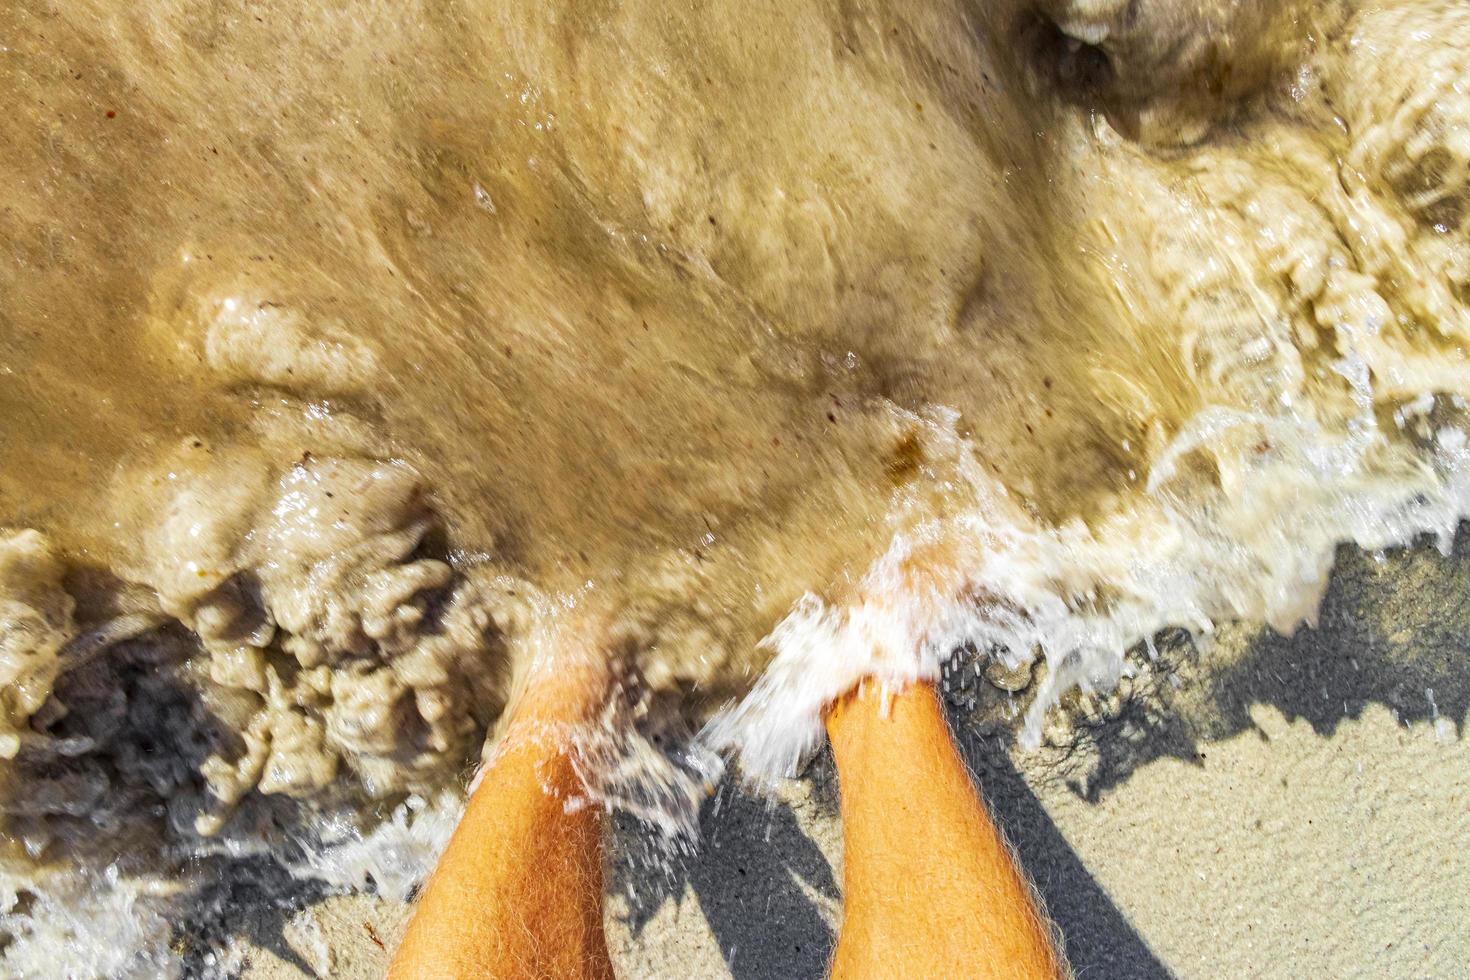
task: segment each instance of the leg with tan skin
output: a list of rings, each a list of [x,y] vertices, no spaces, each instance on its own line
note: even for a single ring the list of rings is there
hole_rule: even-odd
[[[569,732],[600,708],[606,688],[593,670],[542,670],[518,701],[498,747],[419,902],[388,975],[395,980],[436,980],[452,978],[611,978],[613,973],[603,933],[602,810],[592,804],[569,808],[566,802],[584,794],[573,764]]]
[[[861,688],[833,705],[826,721],[839,773],[845,844],[844,921],[833,964],[834,977],[1056,977],[1060,968],[1028,889],[976,793],[951,739],[932,687],[922,685],[890,698],[886,713],[877,687]],[[569,811],[564,802],[582,791],[566,732],[599,708],[605,686],[589,680],[585,671],[542,671],[518,704],[501,743],[424,893],[389,973],[396,980],[472,977],[613,977],[602,927],[601,810],[591,806]]]
[[[825,719],[839,777],[844,846],[844,917],[831,971],[834,978],[879,977],[1055,978],[1062,972],[1042,918],[1000,832],[991,821],[949,733],[934,687],[925,683],[886,698],[879,685],[869,683],[839,700]]]

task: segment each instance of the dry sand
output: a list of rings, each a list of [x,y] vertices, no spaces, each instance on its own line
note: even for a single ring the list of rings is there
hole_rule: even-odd
[[[1463,545],[1449,561],[1424,550],[1381,560],[1345,549],[1317,628],[1288,639],[1243,626],[1219,634],[1201,659],[1165,645],[1153,689],[1079,724],[1059,747],[1022,756],[979,734],[963,740],[984,790],[1063,929],[1073,967],[1083,977],[1454,977],[1470,962],[1470,856],[1470,744],[1461,735],[1470,699],[1470,560]],[[651,861],[636,830],[619,827],[609,882],[608,925],[620,977],[814,977],[822,975],[840,908],[841,846],[831,765],[820,758],[771,803],[723,789],[706,812],[704,852],[667,870]],[[296,914],[260,911],[243,976],[256,980],[304,976],[379,977],[405,917],[403,908],[363,898],[332,898]]]

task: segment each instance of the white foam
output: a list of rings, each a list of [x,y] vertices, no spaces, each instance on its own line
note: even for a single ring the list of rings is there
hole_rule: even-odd
[[[948,412],[921,419],[936,445],[947,445],[972,503],[958,515],[900,535],[864,578],[863,601],[840,609],[808,594],[765,640],[775,658],[752,692],[713,720],[702,736],[707,743],[738,758],[745,773],[756,781],[791,776],[822,740],[823,708],[867,675],[894,686],[937,677],[942,663],[965,643],[992,652],[1011,667],[1040,658],[1050,667],[1024,723],[1022,743],[1036,745],[1045,715],[1067,691],[1108,689],[1123,675],[1126,651],[1170,626],[1207,634],[1220,621],[1258,618],[1285,632],[1315,615],[1338,545],[1350,541],[1370,550],[1405,545],[1426,532],[1447,552],[1459,521],[1470,514],[1470,454],[1462,431],[1443,428],[1429,446],[1417,449],[1377,425],[1367,368],[1351,354],[1335,366],[1352,387],[1355,414],[1336,432],[1303,415],[1254,413],[1221,406],[1207,407],[1184,425],[1151,469],[1144,493],[1130,508],[1093,528],[1077,521],[1058,528],[1041,525],[1008,500],[1005,490],[976,467]],[[1206,491],[1180,480],[1180,462],[1190,453],[1244,436],[1267,449],[1244,455],[1218,486]],[[952,565],[916,586],[910,560],[945,543]]]
[[[392,901],[406,901],[433,868],[460,818],[464,801],[458,792],[446,791],[431,799],[413,795],[393,810],[390,817],[363,834],[355,821],[340,813],[321,822],[315,828],[317,840],[304,843],[304,857],[289,869],[298,877],[319,880],[340,890],[361,892],[370,889]]]
[[[56,977],[99,978],[169,977],[178,976],[183,964],[164,944],[169,934],[169,892],[176,887],[159,881],[125,878],[113,865],[99,874],[81,870],[49,875],[38,881],[0,868],[0,925],[9,938],[0,964],[14,980],[51,980]]]

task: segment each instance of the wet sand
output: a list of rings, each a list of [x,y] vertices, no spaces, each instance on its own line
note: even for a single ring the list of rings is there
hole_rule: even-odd
[[[1068,955],[1078,975],[1108,977],[1453,977],[1470,957],[1470,934],[1464,930],[1470,867],[1460,843],[1470,837],[1470,742],[1461,737],[1470,701],[1470,558],[1463,548],[1449,561],[1425,549],[1382,562],[1352,550],[1343,554],[1317,628],[1287,639],[1243,625],[1225,630],[1202,659],[1162,651],[1180,685],[1168,707],[1151,694],[1074,731],[1070,750],[1003,751],[993,739],[973,735],[964,743],[989,800],[1066,935]],[[822,976],[840,906],[841,848],[833,772],[822,758],[770,803],[724,789],[705,813],[703,854],[669,869],[639,864],[641,837],[625,824],[614,839],[607,922],[620,976],[773,978]],[[332,899],[312,910],[316,928],[297,920],[271,939],[287,916],[265,914],[243,976],[259,980],[318,975],[380,977],[406,909],[368,899]]]

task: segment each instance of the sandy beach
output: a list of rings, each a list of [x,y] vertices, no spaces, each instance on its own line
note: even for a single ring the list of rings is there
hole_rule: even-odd
[[[1470,691],[1465,659],[1470,627],[1470,555],[1463,543],[1449,560],[1426,548],[1381,559],[1345,548],[1316,627],[1287,638],[1245,624],[1220,632],[1200,651],[1164,643],[1155,669],[1126,698],[1073,707],[1078,721],[1061,745],[1023,753],[956,717],[971,767],[1063,932],[1073,970],[1082,977],[1453,977],[1470,957],[1464,910],[1470,887],[1470,744],[1462,737]],[[666,863],[635,826],[621,821],[611,847],[606,920],[620,977],[821,977],[840,913],[841,842],[831,762],[820,757],[771,801],[723,787],[706,809],[700,854]],[[300,910],[256,910],[254,941],[238,960],[246,978],[380,977],[405,918],[404,907],[364,897],[333,897]]]

